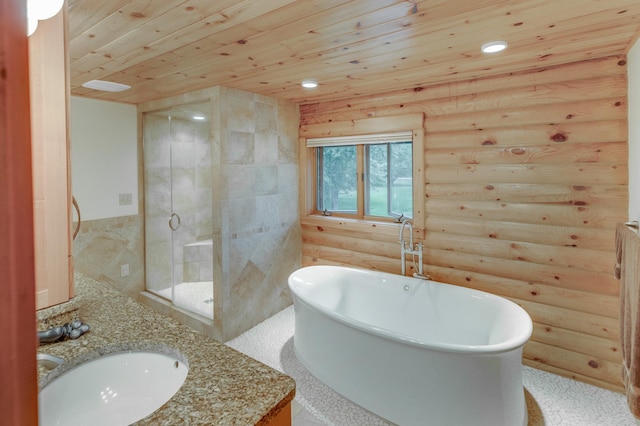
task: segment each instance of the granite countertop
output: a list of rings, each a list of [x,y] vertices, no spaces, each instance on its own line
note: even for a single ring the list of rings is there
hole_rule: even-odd
[[[168,346],[176,350],[185,357],[189,367],[188,375],[182,387],[164,406],[136,424],[143,425],[174,425],[179,424],[200,425],[266,425],[288,404],[293,400],[295,393],[295,383],[293,379],[263,364],[172,319],[159,314],[111,288],[81,275],[76,273],[76,296],[70,304],[72,314],[91,326],[91,330],[77,339],[38,346],[38,351],[64,358],[68,364],[53,371],[71,368],[77,361],[110,351],[131,350]],[[38,312],[39,330],[62,324],[64,307],[56,307]],[[48,371],[39,365],[39,376],[41,385],[46,382]]]

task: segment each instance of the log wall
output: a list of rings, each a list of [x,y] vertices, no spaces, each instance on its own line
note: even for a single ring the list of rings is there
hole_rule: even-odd
[[[620,376],[619,319],[618,295],[619,283],[613,278],[615,223],[627,220],[627,81],[625,57],[611,57],[532,72],[426,87],[340,101],[302,105],[300,134],[303,138],[353,120],[417,113],[425,113],[424,163],[424,223],[415,223],[417,238],[424,238],[425,270],[436,280],[483,290],[507,297],[526,309],[534,321],[534,335],[524,350],[524,362],[528,365],[609,389],[622,391]],[[346,219],[308,215],[302,210],[303,264],[344,264],[400,273],[397,225],[364,223]]]

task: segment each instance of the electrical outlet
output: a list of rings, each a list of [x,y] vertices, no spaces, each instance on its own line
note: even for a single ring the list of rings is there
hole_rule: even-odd
[[[129,264],[122,264],[120,268],[120,273],[121,277],[125,277],[129,275]]]
[[[125,194],[119,194],[119,205],[131,205],[132,203],[132,195],[131,193],[127,193]]]

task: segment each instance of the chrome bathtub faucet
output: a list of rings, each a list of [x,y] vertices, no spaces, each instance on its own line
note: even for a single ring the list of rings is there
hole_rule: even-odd
[[[404,218],[401,223],[399,234],[399,240],[401,248],[401,265],[402,275],[404,276],[406,272],[406,254],[411,254],[416,272],[412,275],[416,278],[427,279],[427,280],[431,278],[423,273],[423,245],[421,242],[414,245],[413,238],[413,229],[412,224],[408,218]],[[408,244],[404,239],[404,228],[408,226],[410,235]],[[418,257],[418,263],[416,266],[415,258],[416,254]]]

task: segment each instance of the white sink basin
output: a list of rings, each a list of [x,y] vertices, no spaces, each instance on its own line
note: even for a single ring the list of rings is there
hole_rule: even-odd
[[[44,386],[39,393],[39,417],[41,426],[54,425],[128,425],[142,419],[157,410],[177,392],[185,381],[188,371],[187,365],[176,357],[152,351],[132,351],[107,354],[82,363],[68,370]]]

